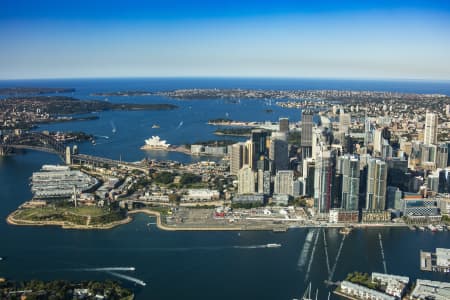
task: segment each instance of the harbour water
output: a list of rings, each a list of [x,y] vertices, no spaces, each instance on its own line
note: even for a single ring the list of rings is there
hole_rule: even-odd
[[[18,227],[6,225],[5,217],[24,201],[30,199],[29,177],[45,163],[58,163],[58,157],[46,153],[28,152],[23,155],[0,158],[0,256],[7,259],[0,262],[0,276],[17,280],[36,279],[116,279],[136,289],[137,299],[289,299],[300,297],[310,281],[314,290],[319,289],[319,299],[326,299],[328,292],[325,279],[342,280],[348,272],[384,272],[384,263],[388,272],[412,277],[448,281],[448,275],[421,272],[419,268],[419,249],[433,251],[437,247],[450,248],[450,232],[421,232],[398,228],[354,230],[342,243],[343,236],[335,229],[317,230],[314,235],[309,233],[312,229],[292,229],[285,233],[257,232],[166,232],[156,229],[152,218],[145,215],[136,215],[133,222],[110,230],[102,231],[64,230],[52,227]],[[172,111],[138,111],[132,112],[114,111],[98,113],[99,120],[45,125],[38,129],[84,131],[98,136],[96,146],[86,142],[78,146],[81,152],[130,161],[139,160],[146,156],[152,158],[178,160],[189,162],[192,158],[180,153],[146,152],[139,149],[145,139],[156,134],[174,145],[218,138],[212,134],[215,128],[206,124],[209,119],[228,116],[236,120],[276,121],[280,117],[288,117],[293,121],[299,121],[299,111],[271,105],[272,113],[266,113],[268,103],[254,100],[244,101],[238,104],[220,100],[181,101],[145,96],[141,97],[107,97],[110,102],[174,103],[180,108]],[[72,87],[77,89],[73,97],[104,100],[104,97],[90,97],[89,93],[125,90],[166,90],[180,88],[259,88],[282,89],[306,88],[311,89],[353,89],[435,93],[450,93],[450,83],[387,82],[312,80],[241,80],[219,79],[214,80],[188,79],[117,79],[109,80],[1,81],[0,86],[23,86]],[[95,268],[118,268],[136,268],[132,270],[91,270]],[[269,243],[280,243],[280,248],[258,247]],[[309,247],[303,246],[308,235],[312,236]],[[147,286],[141,286],[136,280],[145,282]],[[157,123],[161,128],[150,128]],[[112,132],[112,122],[117,132]],[[128,276],[119,278],[117,274]]]

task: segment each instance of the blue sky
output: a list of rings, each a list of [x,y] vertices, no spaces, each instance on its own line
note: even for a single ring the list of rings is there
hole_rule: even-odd
[[[194,1],[184,0],[110,1],[0,0],[0,79],[30,78],[129,77],[189,77],[193,76],[234,77],[300,77],[323,78],[378,78],[450,80],[450,1],[382,1],[268,1],[260,0]]]

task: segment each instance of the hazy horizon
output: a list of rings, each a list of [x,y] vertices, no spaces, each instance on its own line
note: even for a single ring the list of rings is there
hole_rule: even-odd
[[[232,78],[291,78],[446,81],[450,79],[450,4],[446,1],[339,1],[322,0],[312,3],[305,1],[241,1],[213,2],[199,0],[147,1],[89,1],[65,2],[50,0],[35,2],[23,0],[5,0],[0,5],[0,35],[4,41],[0,50],[0,79],[22,79],[159,77]]]

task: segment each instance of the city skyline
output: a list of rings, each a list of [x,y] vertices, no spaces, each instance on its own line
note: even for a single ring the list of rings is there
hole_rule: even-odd
[[[206,1],[136,2],[126,5],[118,1],[107,1],[64,3],[49,0],[38,3],[6,0],[0,11],[0,34],[6,42],[0,51],[0,79],[110,77],[262,77],[285,78],[340,78],[450,80],[450,36],[446,33],[450,25],[450,4],[443,1],[375,1],[361,3],[357,1],[308,3],[303,1],[264,2],[248,1],[244,3],[229,0],[225,3],[210,3]]]

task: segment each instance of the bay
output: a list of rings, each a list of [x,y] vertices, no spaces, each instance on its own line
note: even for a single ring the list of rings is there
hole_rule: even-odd
[[[137,215],[132,223],[105,231],[64,230],[54,227],[19,227],[7,225],[4,219],[19,205],[30,198],[29,177],[45,163],[59,163],[58,157],[31,151],[23,155],[0,158],[0,256],[7,258],[0,263],[0,276],[18,280],[34,279],[120,279],[104,272],[94,272],[80,269],[108,267],[135,267],[136,271],[122,273],[147,282],[145,287],[134,286],[132,282],[121,279],[126,285],[134,288],[138,299],[289,299],[300,297],[309,282],[319,290],[319,299],[326,299],[329,290],[323,281],[330,277],[327,271],[323,238],[325,233],[328,246],[328,256],[332,267],[342,242],[342,236],[334,229],[321,231],[308,274],[308,269],[312,248],[308,252],[306,265],[299,267],[299,261],[309,229],[292,229],[285,233],[255,232],[163,232],[150,225],[155,220],[145,215]],[[300,119],[300,110],[282,108],[259,100],[242,101],[236,104],[221,100],[180,101],[159,97],[108,97],[108,101],[136,103],[174,103],[180,108],[170,111],[110,111],[98,113],[99,120],[45,125],[38,130],[84,131],[95,135],[97,142],[95,146],[90,143],[79,144],[80,152],[135,162],[145,157],[190,162],[197,159],[180,153],[145,152],[139,149],[146,139],[154,134],[174,145],[218,138],[213,135],[214,127],[206,124],[209,119],[228,116],[234,120],[276,121],[280,117],[288,117],[294,122]],[[104,100],[104,97],[91,97],[90,93],[126,90],[168,90],[185,88],[351,89],[450,94],[450,85],[446,82],[405,82],[256,79],[75,79],[68,80],[0,81],[0,87],[19,86],[71,87],[78,89],[72,96],[82,99]],[[450,248],[449,232],[414,232],[406,228],[354,230],[344,242],[333,280],[342,280],[349,271],[384,272],[378,236],[381,232],[388,272],[412,277],[448,281],[448,276],[435,273],[424,273],[419,270],[419,250],[433,250],[437,247]],[[282,248],[262,248],[268,243],[281,243]],[[158,124],[160,129],[151,129],[152,124]],[[116,127],[116,134],[112,133],[112,126]],[[270,108],[274,113],[266,112]]]

